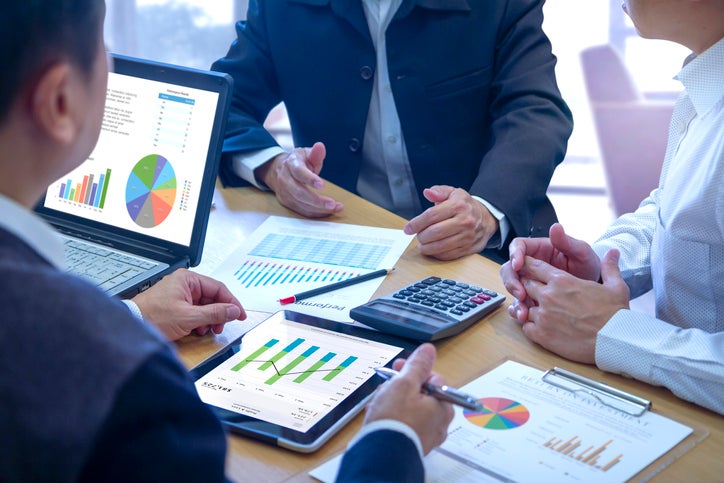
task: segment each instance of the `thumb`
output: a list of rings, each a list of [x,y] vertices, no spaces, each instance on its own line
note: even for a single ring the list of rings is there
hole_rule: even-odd
[[[323,162],[326,156],[326,148],[324,144],[320,142],[316,142],[311,148],[307,148],[306,151],[307,157],[306,161],[309,168],[316,174],[320,174],[323,164]]]
[[[419,346],[406,361],[400,374],[404,377],[410,377],[420,384],[427,381],[431,374],[436,356],[436,352],[435,348],[432,344],[426,343]]]
[[[212,303],[214,304],[200,305],[191,307],[193,310],[189,312],[188,320],[195,326],[223,324],[237,319],[242,315],[239,307],[233,304],[221,303]]]
[[[604,256],[601,262],[601,278],[604,285],[609,285],[623,281],[618,264],[619,263],[620,253],[617,249],[610,249]]]
[[[433,203],[439,203],[447,200],[455,188],[450,186],[442,185],[436,185],[429,188],[424,189],[423,194],[427,200]]]

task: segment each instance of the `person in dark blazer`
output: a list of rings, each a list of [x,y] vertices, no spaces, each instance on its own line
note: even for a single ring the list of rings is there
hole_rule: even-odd
[[[0,339],[4,342],[0,360],[0,482],[145,481],[206,482],[225,481],[226,436],[220,422],[199,397],[188,374],[168,342],[192,333],[220,332],[226,322],[246,316],[240,304],[222,283],[186,270],[178,270],[128,302],[111,298],[88,282],[63,271],[63,246],[56,232],[31,211],[49,184],[82,163],[92,151],[100,132],[107,86],[108,65],[103,42],[104,2],[97,0],[35,0],[0,3],[0,55],[5,63],[0,74],[0,222]],[[445,383],[441,377],[431,373],[436,351],[430,344],[421,346],[407,361],[394,361],[401,375],[383,386],[369,406],[363,431],[351,448],[354,465],[346,464],[343,470],[350,479],[364,480],[364,471],[378,462],[374,444],[397,444],[396,458],[410,469],[408,475],[422,481],[421,455],[443,441],[452,416],[452,406],[420,393],[423,382]]]
[[[494,259],[507,259],[506,246],[514,236],[545,236],[557,217],[546,192],[555,167],[562,161],[572,129],[572,115],[561,97],[554,74],[556,60],[542,28],[543,0],[510,0],[491,2],[460,0],[294,0],[274,1],[250,0],[247,18],[236,25],[237,37],[225,57],[216,61],[211,68],[231,74],[235,81],[232,108],[226,132],[220,180],[226,185],[237,186],[248,182],[274,191],[281,204],[308,217],[328,216],[343,209],[341,203],[318,192],[326,179],[410,220],[404,228],[408,234],[416,233],[422,253],[447,260],[482,251]],[[262,125],[270,110],[282,101],[287,110],[296,149],[286,153]]]

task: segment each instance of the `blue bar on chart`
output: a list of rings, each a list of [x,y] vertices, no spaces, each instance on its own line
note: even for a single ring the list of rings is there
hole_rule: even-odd
[[[391,245],[378,245],[366,243],[287,235],[269,234],[255,247],[248,253],[253,256],[290,260],[302,262],[351,267],[363,269],[376,269],[391,249]]]
[[[360,275],[358,272],[321,268],[302,265],[295,265],[280,263],[255,261],[247,259],[234,273],[234,277],[246,288],[313,282],[326,283],[331,283],[340,281]]]

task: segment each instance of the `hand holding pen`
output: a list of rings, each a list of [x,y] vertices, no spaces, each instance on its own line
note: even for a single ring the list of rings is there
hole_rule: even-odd
[[[427,382],[442,386],[445,382],[444,378],[432,371],[436,355],[435,347],[431,344],[423,343],[405,360],[399,359],[393,362],[393,368],[400,371],[392,380],[380,386],[367,407],[365,415],[365,423],[386,420],[396,420],[411,428],[418,436],[423,448],[423,453],[427,453],[446,439],[449,425],[454,415],[453,406],[420,394],[420,387]]]
[[[483,409],[482,403],[475,397],[445,385],[440,386],[425,382],[421,388],[423,392],[442,401],[448,402],[466,409],[480,413]],[[385,367],[375,368],[376,374],[388,380],[400,374],[393,369]]]

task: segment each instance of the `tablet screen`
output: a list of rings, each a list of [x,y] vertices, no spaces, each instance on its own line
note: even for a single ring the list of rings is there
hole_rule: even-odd
[[[374,368],[389,365],[396,357],[406,357],[409,353],[409,343],[375,332],[287,311],[275,314],[245,334],[226,349],[192,371],[198,393],[204,402],[220,410],[222,421],[243,427],[260,426],[246,423],[253,421],[270,423],[262,432],[273,433],[266,436],[280,436],[303,442],[306,438],[294,438],[294,433],[307,434],[314,428],[317,434],[321,433],[345,412],[373,392],[382,380],[375,376]],[[291,431],[279,431],[271,428],[285,428]]]

